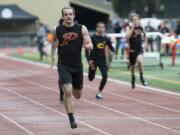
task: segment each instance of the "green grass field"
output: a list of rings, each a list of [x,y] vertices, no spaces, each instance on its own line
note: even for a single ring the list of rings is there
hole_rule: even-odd
[[[147,85],[152,86],[158,88],[170,90],[178,92],[180,92],[180,59],[179,55],[176,59],[176,66],[171,66],[171,57],[162,57],[162,62],[164,63],[164,67],[163,71],[158,65],[158,62],[155,62],[155,63],[149,60],[144,60],[144,65],[145,65],[144,69],[144,73],[145,77],[148,81],[149,84]],[[109,77],[116,79],[125,81],[130,82],[130,72],[131,71],[127,70],[127,64],[123,63],[112,63],[109,72]],[[22,54],[21,55],[15,52],[15,53],[12,54],[12,56],[29,60],[33,61],[40,62],[48,64],[50,63],[50,58],[46,58],[42,61],[39,60],[39,55],[36,53],[31,53],[27,52]],[[84,57],[83,59],[84,63],[84,71],[87,72],[88,66],[86,61]],[[136,82],[139,83],[140,83],[139,79],[139,75],[137,71],[136,74]],[[98,70],[97,74],[100,74]]]

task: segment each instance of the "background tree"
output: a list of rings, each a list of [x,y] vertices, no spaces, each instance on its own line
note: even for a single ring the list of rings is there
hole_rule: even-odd
[[[114,8],[115,12],[121,17],[125,17],[129,16],[130,13],[134,11],[139,14],[143,17],[151,17],[155,15],[159,17],[163,17],[164,14],[163,13],[165,9],[166,4],[167,6],[167,1],[169,0],[112,0],[112,1]]]

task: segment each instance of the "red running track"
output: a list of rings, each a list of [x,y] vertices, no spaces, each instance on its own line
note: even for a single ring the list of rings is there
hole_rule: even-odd
[[[43,66],[13,59],[9,57],[0,57],[0,135],[176,135],[180,134],[180,98],[179,94],[175,95],[168,94],[149,90],[149,88],[142,87],[138,87],[134,90],[131,90],[130,86],[124,83],[109,81],[104,91],[105,100],[95,100],[95,94],[97,91],[100,80],[96,79],[92,82],[88,81],[86,76],[84,76],[84,88],[82,100],[73,99],[75,104],[75,114],[78,120],[79,127],[75,130],[70,129],[64,106],[58,102],[58,97],[59,95],[57,81],[57,74],[56,70],[51,69],[45,66]]]

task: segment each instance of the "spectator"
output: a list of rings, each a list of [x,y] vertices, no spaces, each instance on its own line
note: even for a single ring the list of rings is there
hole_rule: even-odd
[[[159,27],[159,31],[163,34],[170,33],[171,31],[169,25],[168,27],[168,23],[166,19],[165,21],[163,21]]]
[[[155,51],[154,50],[153,45],[153,37],[148,37],[148,42],[146,50],[148,53],[149,49],[149,45],[151,49],[151,52]],[[151,25],[150,20],[147,24],[147,26],[145,26],[145,31],[148,32],[154,32],[155,30]]]
[[[45,30],[47,30],[43,23],[39,23],[39,29],[37,33],[37,38],[38,48],[40,55],[40,60],[43,60],[43,56],[47,56],[46,52],[44,50],[44,44],[46,40],[47,36],[47,31]]]
[[[114,32],[116,33],[120,33],[122,28],[119,23],[120,22],[116,22],[114,25]]]
[[[159,25],[159,30],[163,35],[164,33],[164,38],[168,38],[169,34],[170,36],[171,31],[170,27],[168,25],[168,21],[166,20],[165,21],[164,20],[160,26]],[[165,47],[165,54],[168,55],[169,55],[169,50],[170,46],[169,43],[164,43]]]
[[[119,22],[116,22],[114,25],[114,32],[116,33],[120,33],[122,29],[122,27],[121,27]],[[116,56],[118,53],[119,47],[120,41],[119,43],[120,39],[121,38],[116,38],[116,43],[115,52]]]
[[[127,51],[128,46],[125,38],[121,38],[120,41],[121,57],[122,60],[124,58],[124,54],[125,50]],[[124,25],[123,23],[121,33],[126,33],[126,32],[129,28],[129,23],[128,22],[124,22]]]

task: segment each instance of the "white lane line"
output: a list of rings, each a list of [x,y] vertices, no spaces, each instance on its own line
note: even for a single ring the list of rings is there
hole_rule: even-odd
[[[166,107],[159,105],[148,102],[147,102],[140,100],[130,97],[121,95],[120,94],[108,91],[103,91],[103,92],[114,96],[119,97],[130,100],[136,101],[136,102],[145,104],[156,107],[162,109],[178,113],[180,113],[180,111],[178,110],[173,109],[168,107]],[[97,90],[97,88],[90,86],[83,86],[86,88]],[[52,76],[48,76],[48,78],[54,79],[58,79]],[[12,66],[19,69],[17,66],[13,65],[8,65],[11,66]],[[31,72],[27,71],[25,72],[29,73]],[[44,86],[42,87],[46,88],[48,87]],[[31,83],[33,83],[32,80]]]
[[[1,52],[0,53],[0,57],[4,57],[5,55],[5,53]]]
[[[36,135],[33,133],[29,130],[24,127],[11,119],[7,116],[5,115],[1,112],[0,111],[0,116],[1,116],[7,120],[11,123],[18,127],[30,135]]]
[[[94,102],[89,101],[85,99],[80,99],[83,101],[90,104],[98,106],[107,110],[111,110],[110,111],[125,115],[126,116],[133,118],[137,120],[139,120],[150,124],[155,126],[160,127],[167,130],[177,133],[180,133],[180,131],[178,131],[174,129],[172,129],[168,127],[155,123],[152,122],[141,118],[139,117],[138,117],[125,113],[112,108],[98,104]],[[53,90],[51,88],[44,86],[43,86],[39,84],[37,84],[38,86],[42,88],[50,89]],[[57,92],[59,92],[54,89],[53,91]],[[35,84],[37,83],[32,82]],[[26,81],[28,81],[27,79]]]
[[[177,113],[180,113],[180,111],[178,110],[167,107],[166,107],[159,105],[148,102],[147,102],[133,98],[127,96],[119,95],[121,94],[105,91],[103,92],[114,96],[119,97],[130,100],[135,101],[139,103],[145,104],[156,107],[157,108],[163,109],[169,111]],[[20,79],[28,83],[30,83],[38,86],[41,87],[48,89],[51,89],[49,87],[40,85],[40,84],[35,83],[32,81],[24,79]],[[94,91],[98,89],[97,88],[90,86],[83,86],[86,88],[90,89],[94,89]],[[56,79],[53,77],[51,77],[51,79]],[[54,90],[52,87],[51,90]],[[48,78],[50,77],[49,75]]]
[[[180,131],[178,131],[174,129],[164,126],[160,124],[155,123],[144,119],[143,118],[131,115],[132,114],[125,113],[121,111],[114,109],[113,108],[102,105],[99,104],[85,99],[80,99],[80,100],[90,104],[93,105],[97,106],[106,110],[110,110],[109,111],[124,115],[129,117],[133,119],[134,119],[147,123],[151,125],[165,129],[171,131],[175,133],[179,133],[180,135]],[[58,93],[60,92],[56,90],[56,89],[41,85],[42,84],[36,83],[25,79],[21,79],[23,80],[28,83],[28,82],[33,85],[35,85],[41,88],[47,89],[48,90],[53,91],[57,93]]]
[[[121,95],[117,93],[115,93],[108,91],[103,91],[103,92],[114,96],[119,97],[133,101],[135,101],[139,103],[145,104],[156,107],[157,108],[163,109],[166,110],[173,112],[180,113],[180,110],[173,109],[168,107],[166,107],[152,103],[143,101],[138,99],[126,96]],[[90,86],[84,86],[84,87],[89,89],[93,89],[97,91],[97,88]]]
[[[94,105],[98,106],[98,105],[105,109],[116,112],[120,112],[118,113],[123,114],[125,115],[133,118],[139,120],[146,122],[152,125],[167,129],[171,131],[173,131],[177,133],[180,133],[180,131],[175,130],[165,126],[163,126],[159,124],[155,123],[142,119],[142,118],[127,114],[119,111],[112,108],[110,108],[106,106],[102,106],[93,102],[83,99],[82,98],[83,101],[89,103],[90,105],[90,103]],[[42,87],[43,88],[49,89],[49,87],[44,86],[37,84],[38,85]],[[26,81],[28,81],[27,79]],[[57,90],[56,92],[58,92]]]
[[[146,89],[148,93],[150,91],[161,93],[175,96],[179,96],[180,98],[180,93],[176,92],[174,92],[167,90],[160,89],[147,86],[143,86],[138,84],[136,85],[140,88]],[[109,78],[111,79],[108,79],[109,81],[121,84],[130,85],[129,83],[118,80],[113,79]],[[100,80],[100,75],[99,78]]]
[[[150,92],[151,91],[155,94],[161,94],[163,96],[162,94],[165,94],[179,97],[180,95],[180,93],[176,92],[174,92],[166,90],[155,88],[147,86],[146,87],[141,85],[137,84],[138,87],[145,89],[147,89],[146,92]],[[4,58],[20,62],[31,64],[38,66],[44,67],[46,68],[50,68],[50,65],[46,64],[44,64],[40,63],[27,60],[26,60],[19,58],[12,57],[8,56],[3,56],[3,58]],[[122,84],[130,86],[131,85],[127,82],[114,79],[110,78],[107,80],[115,83]],[[101,76],[96,75],[97,80],[98,79],[101,79]],[[87,76],[87,73],[85,73],[83,74]],[[56,69],[56,65],[54,68]]]
[[[161,94],[163,96],[162,94],[166,94],[174,96],[178,96],[179,97],[180,96],[180,92],[174,92],[167,90],[160,89],[147,86],[143,86],[139,84],[137,84],[137,87],[142,88],[147,92],[153,92],[155,94]],[[108,81],[116,83],[130,86],[130,83],[123,81],[118,80],[110,78],[108,78]],[[96,75],[96,78],[101,80],[102,77],[98,75]],[[87,76],[89,74],[85,73],[83,74]]]
[[[17,96],[30,102],[37,105],[42,107],[46,109],[55,113],[57,113],[61,115],[62,116],[67,117],[67,114],[65,114],[54,109],[38,102],[29,98],[18,93],[8,88],[1,86],[0,87],[4,89],[3,90],[13,94]],[[91,125],[84,122],[80,120],[78,120],[76,121],[82,124],[82,125],[87,126],[87,127],[99,132],[100,133],[104,134],[105,135],[111,135],[111,134],[100,129],[96,128],[93,126],[91,126]],[[30,135],[35,135],[33,134],[32,134]]]
[[[151,125],[165,129],[171,131],[175,133],[179,133],[180,135],[180,131],[170,128],[166,126],[164,126],[160,124],[155,123],[144,119],[143,118],[131,115],[132,114],[125,113],[121,111],[114,109],[113,108],[98,104],[99,103],[92,102],[88,100],[84,99],[81,99],[87,103],[98,106],[99,107],[103,108],[107,110],[109,110],[116,113],[124,115],[137,120],[142,121]]]
[[[95,120],[93,121],[98,120],[135,120],[129,117],[98,117],[92,116],[94,117],[87,117],[89,118],[82,117],[78,117],[79,119],[84,120]],[[158,117],[142,117],[143,119],[150,120],[180,120],[180,117],[162,117],[164,118]]]
[[[136,101],[136,102],[145,104],[149,105],[162,109],[178,113],[180,113],[180,111],[178,110],[177,110],[167,107],[160,105],[155,104],[148,102],[147,102],[140,100],[130,97],[121,95],[120,94],[108,91],[104,91],[104,93],[105,93],[115,96],[131,100]],[[96,90],[96,88],[89,86],[84,86],[84,87]],[[49,76],[47,77],[49,78],[56,79],[58,78],[56,78],[52,76],[53,77]],[[17,66],[12,65],[8,64],[9,66],[13,66],[13,67],[17,68]],[[40,66],[45,64],[38,63],[39,67]],[[33,64],[35,62],[30,63],[32,62],[29,63]],[[28,70],[27,73],[30,73]],[[19,62],[19,59],[18,60]],[[24,63],[24,60],[23,61]]]

